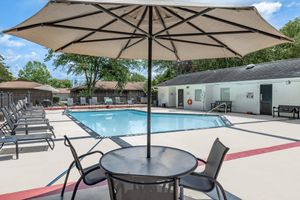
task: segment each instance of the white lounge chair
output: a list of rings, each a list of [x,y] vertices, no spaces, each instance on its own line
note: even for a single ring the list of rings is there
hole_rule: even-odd
[[[80,105],[87,105],[86,101],[86,97],[80,97]]]
[[[92,97],[91,101],[91,105],[97,105],[98,101],[97,97]]]
[[[106,105],[110,105],[113,104],[113,100],[112,99],[108,97],[104,97],[104,102]]]
[[[67,101],[67,105],[70,106],[74,105],[73,98],[68,98]]]

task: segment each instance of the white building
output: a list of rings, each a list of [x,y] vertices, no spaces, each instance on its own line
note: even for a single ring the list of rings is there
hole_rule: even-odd
[[[237,67],[215,70],[211,70],[181,75],[158,85],[158,100],[159,106],[175,107],[180,108],[196,110],[204,110],[206,111],[211,109],[211,103],[221,100],[224,101],[232,101],[232,111],[235,112],[261,114],[271,114],[273,106],[284,105],[296,105],[300,106],[300,59],[291,59],[267,63]],[[188,104],[188,100],[192,100],[192,104]]]

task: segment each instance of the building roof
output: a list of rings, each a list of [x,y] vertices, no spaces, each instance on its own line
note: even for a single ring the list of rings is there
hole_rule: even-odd
[[[4,82],[0,83],[0,89],[35,89],[35,87],[43,86],[42,85],[42,84],[34,82],[28,81],[7,81],[9,82]]]
[[[174,78],[159,84],[159,86],[172,86],[176,85],[199,84],[210,83],[229,82],[242,81],[257,80],[272,79],[289,78],[293,78],[300,77],[300,59],[289,59],[287,60],[282,60],[271,62],[253,65],[253,64],[245,66],[227,68],[215,70],[210,70],[180,75]]]
[[[9,90],[18,89],[24,89],[28,90],[31,89],[47,91],[53,92],[58,91],[55,88],[49,85],[44,85],[36,82],[28,81],[23,81],[15,80],[17,81],[12,81],[4,82],[0,83],[0,90],[3,89]]]
[[[70,88],[57,88],[58,92],[53,92],[56,94],[70,94]]]
[[[117,88],[117,82],[115,81],[97,81],[96,85],[96,89],[109,90],[116,90]],[[144,82],[128,82],[123,89],[123,90],[134,91],[142,91],[144,87]],[[85,88],[83,87],[85,86],[81,86],[70,89],[72,90],[72,91]]]

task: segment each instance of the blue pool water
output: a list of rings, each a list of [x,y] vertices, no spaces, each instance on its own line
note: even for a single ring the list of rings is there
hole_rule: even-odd
[[[97,111],[75,112],[69,112],[70,115],[77,120],[103,137],[118,136],[140,134],[146,133],[147,121],[147,113],[142,111],[130,110],[112,110],[108,111]],[[222,118],[218,116],[199,115],[187,114],[163,114],[153,113],[151,117],[152,123],[151,129],[153,133],[158,132],[164,132],[194,129],[209,128],[225,126],[226,125]]]

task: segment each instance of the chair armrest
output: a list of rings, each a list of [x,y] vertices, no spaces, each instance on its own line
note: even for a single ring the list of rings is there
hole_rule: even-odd
[[[31,127],[15,127],[13,131],[29,131],[44,130],[53,130],[53,127],[51,126],[35,126]]]
[[[102,155],[104,155],[104,153],[100,151],[96,150],[97,151],[93,151],[82,155],[78,157],[80,159],[93,154],[98,153]]]
[[[200,158],[196,158],[197,160],[205,164],[208,163],[206,161]]]

